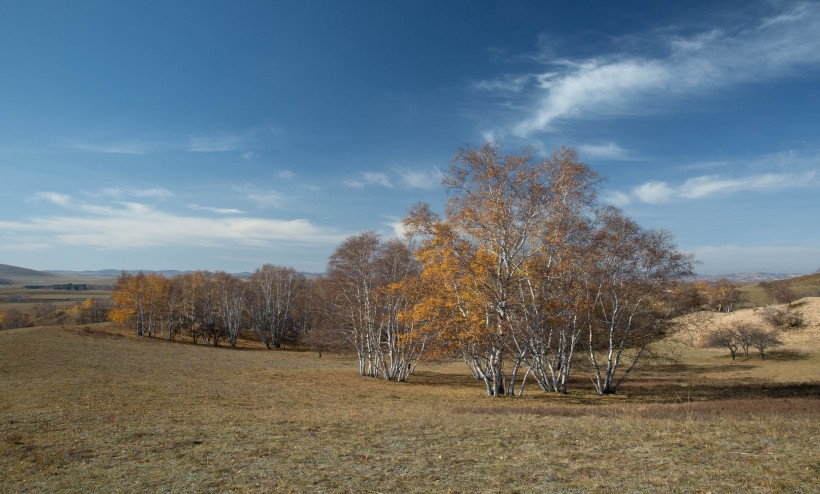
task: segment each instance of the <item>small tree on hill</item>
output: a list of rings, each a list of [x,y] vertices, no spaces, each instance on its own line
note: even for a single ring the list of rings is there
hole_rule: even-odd
[[[766,330],[764,330],[760,325],[753,323],[742,321],[738,321],[731,326],[731,330],[736,335],[737,341],[743,351],[745,357],[749,357],[749,349],[753,342],[756,335]]]
[[[759,330],[752,333],[750,338],[752,346],[758,349],[760,353],[761,359],[765,359],[765,353],[766,349],[776,346],[781,346],[783,343],[775,332],[771,331]]]
[[[766,282],[760,284],[777,304],[788,304],[791,308],[791,304],[799,297],[797,295],[786,280],[780,280],[782,281],[770,282],[766,283]]]

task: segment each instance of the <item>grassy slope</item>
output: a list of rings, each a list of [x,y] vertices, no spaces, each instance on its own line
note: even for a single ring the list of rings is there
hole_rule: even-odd
[[[13,280],[22,281],[28,281],[34,279],[38,279],[42,280],[56,278],[55,275],[45,272],[33,270],[5,264],[0,264],[0,277]]]
[[[791,278],[788,282],[793,291],[799,296],[816,297],[820,296],[820,274],[812,274]],[[743,305],[747,307],[758,307],[767,305],[772,303],[771,297],[767,294],[765,289],[759,284],[751,284],[740,287],[740,291],[743,292],[747,300]]]
[[[358,378],[352,359],[304,353],[265,351],[250,345],[241,351],[139,339],[108,325],[70,328],[33,328],[0,332],[0,492],[318,492],[488,492],[813,492],[820,474],[820,458],[817,451],[820,342],[812,336],[820,327],[815,320],[812,327],[790,334],[791,345],[771,360],[749,359],[731,363],[725,353],[676,346],[686,365],[657,365],[642,372],[617,396],[602,398],[591,395],[582,379],[570,396],[547,396],[531,387],[525,399],[490,399],[483,397],[483,387],[466,377],[461,365],[427,366],[409,383],[398,384]]]

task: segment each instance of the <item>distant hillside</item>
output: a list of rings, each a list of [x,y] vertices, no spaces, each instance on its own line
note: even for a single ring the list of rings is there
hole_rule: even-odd
[[[790,277],[785,279],[793,292],[800,297],[820,297],[820,273],[817,274],[803,275]],[[745,306],[754,307],[767,305],[773,303],[772,297],[761,284],[761,282],[748,283],[736,282],[737,283],[743,285],[739,290],[744,293],[746,300]],[[764,281],[777,281],[775,280],[761,280]]]
[[[56,275],[46,272],[40,271],[3,264],[0,264],[0,277],[10,280],[18,280],[22,279],[27,280],[35,279],[52,278]]]
[[[90,270],[80,271],[58,270],[50,270],[46,272],[54,276],[76,278],[86,277],[97,278],[117,278],[123,271],[123,270],[111,269],[106,269],[102,270]],[[136,274],[140,272],[160,274],[168,278],[191,273],[193,271],[167,270],[125,270],[129,274]],[[322,275],[321,273],[303,272],[299,272],[308,279],[315,279]],[[244,279],[248,278],[254,273],[250,272],[240,272],[238,273],[231,273],[235,276]]]
[[[55,275],[73,277],[117,278],[123,271],[123,270],[114,269],[106,269],[102,270],[87,270],[81,271],[59,270],[49,270],[48,272]],[[136,274],[140,272],[147,273],[154,273],[169,277],[190,273],[192,271],[166,270],[124,270],[126,272],[130,274]]]

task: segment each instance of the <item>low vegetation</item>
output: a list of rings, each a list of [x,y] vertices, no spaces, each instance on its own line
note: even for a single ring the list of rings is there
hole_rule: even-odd
[[[817,320],[810,326],[784,335],[785,346],[761,359],[728,360],[720,352],[673,344],[680,361],[645,365],[617,395],[602,398],[578,386],[565,395],[532,392],[519,399],[488,400],[481,397],[484,385],[464,371],[462,362],[419,366],[411,381],[400,384],[358,377],[354,356],[287,351],[270,352],[260,342],[239,340],[238,350],[137,338],[132,331],[108,323],[0,331],[0,473],[0,492],[472,492],[813,492],[820,470],[816,441],[820,428],[820,386],[816,372],[820,357]]]

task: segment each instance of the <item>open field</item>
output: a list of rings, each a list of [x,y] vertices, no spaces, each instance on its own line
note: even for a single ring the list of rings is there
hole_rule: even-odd
[[[817,492],[820,469],[817,441],[820,425],[820,320],[814,318],[805,329],[793,330],[784,337],[788,344],[765,360],[740,358],[732,364],[727,352],[697,349],[669,342],[680,362],[658,363],[639,372],[617,396],[597,397],[579,371],[569,396],[544,395],[532,383],[523,399],[486,399],[482,385],[471,380],[460,363],[424,367],[407,383],[390,383],[357,377],[354,360],[341,356],[265,350],[250,342],[235,350],[138,338],[110,324],[6,330],[0,333],[0,492],[603,492]],[[807,309],[820,308],[820,299],[810,299]]]
[[[102,299],[110,299],[112,290],[84,290],[80,291],[70,290],[34,289],[0,287],[0,311],[7,310],[17,310],[21,312],[30,312],[37,303],[45,302],[53,304],[57,308],[68,307],[82,302],[91,297]]]

